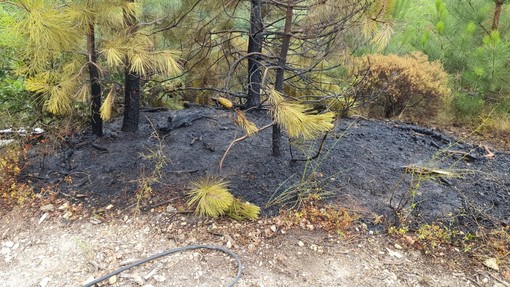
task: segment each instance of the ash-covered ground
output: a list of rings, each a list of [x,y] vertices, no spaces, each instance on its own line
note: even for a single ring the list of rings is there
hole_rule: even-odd
[[[179,111],[145,112],[141,114],[140,130],[136,133],[124,133],[120,131],[121,119],[107,124],[105,136],[97,140],[86,132],[71,137],[52,155],[45,155],[36,147],[31,152],[27,178],[40,186],[51,185],[64,195],[93,206],[105,206],[111,204],[119,208],[132,206],[136,200],[135,196],[140,177],[151,173],[155,162],[147,157],[160,151],[169,159],[159,182],[153,185],[152,206],[185,196],[191,181],[209,175],[226,179],[232,192],[243,199],[261,206],[263,214],[270,215],[277,211],[278,205],[269,206],[270,201],[283,193],[291,200],[318,193],[341,206],[363,212],[369,218],[382,215],[393,221],[399,213],[418,223],[440,220],[470,229],[480,225],[493,227],[510,224],[510,154],[470,143],[468,139],[456,139],[438,131],[403,123],[355,118],[338,119],[334,130],[328,134],[318,157],[310,161],[303,161],[307,156],[313,156],[319,148],[321,139],[313,143],[293,142],[284,139],[284,157],[276,158],[271,155],[271,128],[234,145],[227,155],[220,172],[219,164],[229,144],[244,133],[232,122],[236,113],[204,107]],[[270,116],[264,111],[255,111],[247,114],[259,127],[270,123]],[[169,124],[168,117],[175,119]]]

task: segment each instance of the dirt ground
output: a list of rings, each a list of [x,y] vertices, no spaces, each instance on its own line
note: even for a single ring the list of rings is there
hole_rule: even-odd
[[[481,264],[492,254],[481,254],[479,258],[469,258],[460,250],[452,249],[427,255],[386,235],[387,227],[405,217],[411,231],[424,223],[439,222],[451,228],[474,233],[480,228],[506,227],[510,222],[510,153],[469,142],[469,137],[458,139],[435,130],[398,122],[369,120],[361,118],[339,119],[334,130],[326,135],[320,156],[308,162],[299,160],[316,154],[321,142],[285,142],[283,158],[271,157],[271,133],[267,130],[233,146],[220,171],[218,166],[230,142],[243,134],[233,123],[234,113],[210,108],[200,108],[181,111],[143,112],[139,133],[121,133],[119,120],[107,124],[104,138],[95,138],[86,131],[66,138],[52,154],[42,145],[31,149],[24,179],[37,186],[41,196],[31,208],[4,212],[0,221],[0,286],[78,286],[138,259],[172,248],[193,244],[214,244],[228,247],[239,255],[244,265],[240,286],[510,286],[507,257],[502,257],[500,273]],[[221,253],[209,251],[190,251],[169,256],[123,273],[104,286],[226,286],[235,274],[236,266],[231,258]],[[234,195],[261,206],[262,216],[259,222],[237,222],[227,219],[205,220],[188,213],[183,203],[191,181],[207,175],[225,177]],[[283,205],[291,206],[298,200],[318,193],[339,208],[344,208],[359,218],[348,235],[326,233],[311,226],[289,228],[276,214]],[[153,192],[151,199],[138,201],[139,215],[133,215],[141,178],[150,174],[155,165],[154,154],[168,158],[160,179],[151,185]],[[265,111],[256,111],[247,115],[260,127],[271,122]],[[203,115],[182,126],[172,127],[178,119],[193,117],[198,113]],[[276,200],[280,196],[286,196],[286,200]]]
[[[110,218],[104,221],[87,217],[72,221],[66,220],[56,206],[54,211],[13,211],[1,219],[0,286],[79,286],[137,260],[172,248],[194,244],[208,244],[225,246],[240,256],[243,266],[243,271],[240,281],[235,286],[466,286],[509,286],[498,273],[482,266],[466,264],[460,255],[425,256],[421,252],[406,248],[386,236],[374,233],[367,229],[347,238],[342,238],[317,230],[289,229],[279,224],[277,218],[265,219],[251,223],[240,223],[225,219],[204,221],[192,216],[183,216],[172,211],[157,211],[136,217],[114,212]],[[103,286],[226,286],[235,276],[237,267],[232,259],[223,253],[196,250],[171,255],[129,270],[105,282]]]

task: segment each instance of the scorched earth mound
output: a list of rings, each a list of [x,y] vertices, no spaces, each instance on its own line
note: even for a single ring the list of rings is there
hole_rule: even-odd
[[[232,140],[244,134],[233,122],[234,112],[202,107],[178,111],[142,112],[139,133],[120,133],[121,119],[106,124],[106,136],[97,139],[86,132],[68,138],[54,155],[43,156],[37,147],[32,150],[27,178],[40,186],[52,185],[65,195],[89,205],[127,207],[134,203],[139,177],[149,173],[155,163],[145,156],[160,151],[169,159],[160,182],[153,186],[154,193],[153,202],[167,202],[171,199],[184,197],[190,181],[207,175],[225,177],[233,194],[262,207],[263,214],[273,214],[283,202],[276,200],[277,205],[269,205],[283,193],[291,201],[308,194],[321,193],[342,206],[360,211],[370,216],[384,215],[391,220],[398,214],[410,215],[415,222],[446,221],[469,229],[480,224],[493,227],[510,224],[510,155],[451,137],[437,131],[399,122],[371,120],[360,118],[346,118],[337,120],[334,130],[327,135],[319,156],[308,162],[303,160],[314,155],[319,148],[321,139],[313,143],[289,142],[284,139],[285,152],[282,158],[271,157],[271,128],[234,145],[226,157],[220,173],[218,167],[221,159]],[[254,111],[247,115],[260,127],[269,123],[270,118],[265,111]]]

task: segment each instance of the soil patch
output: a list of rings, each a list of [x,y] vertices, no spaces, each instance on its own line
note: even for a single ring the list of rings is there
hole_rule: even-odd
[[[288,199],[295,200],[317,191],[327,193],[330,199],[348,208],[360,210],[370,216],[384,215],[387,219],[394,219],[396,214],[406,214],[417,223],[441,220],[469,229],[482,225],[493,227],[510,224],[510,154],[490,149],[448,136],[438,131],[403,123],[350,118],[338,120],[335,129],[326,136],[320,156],[312,161],[298,161],[313,155],[320,145],[320,141],[308,143],[296,142],[286,145],[283,158],[271,157],[271,133],[268,129],[233,146],[224,163],[220,174],[218,164],[231,141],[243,134],[233,123],[233,112],[204,107],[177,111],[142,113],[139,133],[120,133],[120,119],[106,124],[106,136],[96,139],[86,132],[67,139],[54,155],[44,155],[35,148],[31,152],[26,178],[40,186],[51,185],[64,195],[76,201],[95,206],[105,206],[112,204],[119,208],[133,206],[140,176],[147,175],[155,165],[147,156],[159,150],[170,160],[163,170],[163,178],[153,186],[154,196],[148,206],[161,204],[184,196],[190,181],[208,175],[218,175],[229,181],[229,186],[235,195],[261,206],[264,214],[274,214],[280,205],[268,206],[270,200],[283,193],[289,195]],[[271,120],[265,111],[255,111],[248,115],[260,128]],[[175,125],[176,120],[193,117],[190,121]],[[170,124],[169,117],[174,119]]]
[[[25,210],[30,212],[11,212],[0,220],[0,286],[79,286],[133,262],[173,248],[194,244],[206,244],[224,246],[239,255],[244,267],[238,287],[291,286],[489,286],[509,286],[500,275],[481,266],[472,266],[461,260],[460,254],[435,257],[422,255],[419,251],[403,249],[386,236],[370,234],[366,230],[347,239],[314,230],[287,229],[277,224],[274,219],[265,219],[258,222],[236,222],[229,220],[212,220],[203,221],[193,216],[176,216],[171,212],[156,212],[139,217],[117,213],[106,222],[99,222],[86,217],[70,222],[58,215],[40,221],[41,211]],[[226,286],[236,274],[236,265],[230,257],[218,252],[196,250],[174,254],[126,271],[99,286]]]

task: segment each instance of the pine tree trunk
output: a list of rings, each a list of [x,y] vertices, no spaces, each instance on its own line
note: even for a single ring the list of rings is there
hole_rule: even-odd
[[[493,18],[492,30],[498,30],[499,26],[500,17],[502,9],[503,3],[504,5],[505,0],[495,0],[495,4],[496,4],[495,10]]]
[[[261,8],[261,0],[251,0],[250,31],[248,47],[248,91],[246,107],[254,107],[260,105],[260,93],[262,78],[260,67],[260,62],[263,43],[263,28]]]
[[[121,130],[125,132],[135,132],[138,130],[139,120],[140,98],[140,75],[136,73],[130,71],[131,67],[130,60],[126,55],[125,66],[125,86],[124,107],[123,124]],[[137,21],[135,17],[125,12],[124,15],[125,22],[127,27],[134,31],[136,28],[136,23]],[[134,0],[129,0],[126,2],[134,2]]]
[[[283,93],[284,89],[284,82],[285,70],[287,59],[288,51],[290,47],[291,33],[293,14],[293,0],[288,0],[288,5],[286,11],[286,16],[285,21],[284,32],[278,63],[278,68],[276,73],[275,86],[275,90],[279,92]],[[280,157],[282,154],[281,148],[282,144],[281,128],[276,124],[273,127],[272,146],[273,156]]]
[[[140,76],[137,74],[129,71],[130,65],[127,66],[125,72],[125,88],[124,107],[123,124],[121,130],[125,132],[136,132],[138,129],[139,120],[140,98]],[[130,62],[127,60],[128,64]]]
[[[99,80],[99,70],[97,64],[97,54],[95,46],[95,32],[94,25],[90,24],[87,36],[88,63],[91,91],[91,126],[93,135],[102,136],[103,134],[103,122],[100,115],[101,99],[101,88]]]

